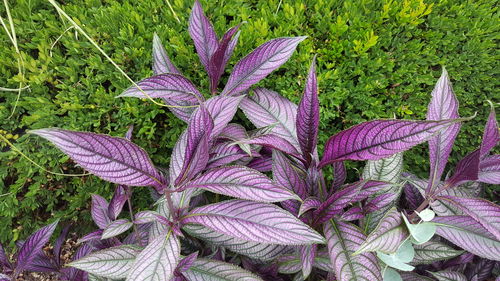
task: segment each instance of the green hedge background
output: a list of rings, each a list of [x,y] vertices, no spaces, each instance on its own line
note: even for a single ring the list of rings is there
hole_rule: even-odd
[[[499,37],[499,12],[495,0],[442,0],[359,0],[355,1],[325,0],[290,1],[268,0],[255,1],[229,0],[212,1],[202,0],[202,4],[219,35],[232,26],[244,21],[238,46],[229,64],[228,71],[241,58],[257,46],[274,37],[308,35],[308,39],[301,43],[291,60],[259,84],[279,92],[294,102],[299,101],[308,67],[314,54],[318,54],[318,65],[321,108],[321,143],[337,131],[373,118],[392,118],[423,119],[433,86],[441,74],[441,66],[446,66],[461,105],[460,115],[470,116],[477,112],[477,117],[463,125],[451,158],[455,162],[478,145],[489,108],[484,100],[499,102],[497,41]],[[130,124],[135,125],[135,142],[151,153],[153,161],[161,166],[167,166],[171,149],[185,125],[166,110],[147,101],[113,98],[129,86],[129,82],[82,36],[77,34],[46,0],[17,0],[9,1],[25,70],[25,77],[18,75],[15,51],[3,29],[0,33],[0,87],[16,88],[21,81],[31,89],[22,92],[14,114],[9,118],[17,97],[16,92],[0,92],[0,133],[10,137],[17,147],[46,169],[68,173],[82,173],[65,156],[42,139],[25,134],[26,130],[58,126],[66,129],[90,131],[121,136]],[[193,1],[169,0],[179,19],[178,23],[165,0],[134,1],[106,0],[59,0],[62,6],[135,81],[151,75],[151,50],[153,33],[157,32],[176,66],[201,89],[208,89],[208,80],[196,55],[186,27]],[[91,193],[109,195],[114,187],[91,176],[71,178],[50,175],[37,168],[1,143],[0,148],[0,242],[10,244],[24,237],[35,228],[57,218],[82,221],[77,227],[86,228],[90,226],[89,202]],[[422,145],[405,154],[406,165],[415,173],[425,177],[428,169],[426,146]],[[137,187],[135,204],[143,207],[148,204],[147,193]],[[0,15],[6,19],[6,9],[0,6]],[[361,163],[351,164],[351,168],[363,167]]]

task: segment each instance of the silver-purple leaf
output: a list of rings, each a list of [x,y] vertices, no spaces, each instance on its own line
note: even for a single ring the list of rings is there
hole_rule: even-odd
[[[234,162],[243,158],[247,158],[248,156],[243,150],[236,145],[226,142],[221,142],[223,143],[218,143],[212,146],[210,150],[210,157],[206,169],[210,169],[215,168],[229,164]]]
[[[141,251],[139,247],[128,245],[123,245],[121,246],[113,247],[88,254],[83,257],[68,264],[69,266],[80,269],[95,275],[102,277],[116,279],[125,278],[128,274],[134,262],[136,257]]]
[[[278,261],[278,272],[285,274],[291,274],[299,272],[302,268],[302,262],[300,256],[296,254],[290,254],[284,255],[278,258],[277,263]],[[321,249],[316,252],[315,258],[313,263],[313,267],[318,268],[325,271],[329,271],[333,272],[333,270],[328,253],[325,249]]]
[[[298,149],[301,149],[297,139],[296,126],[297,105],[294,104],[274,91],[262,88],[255,88],[252,96],[247,96],[241,101],[240,106],[246,117],[258,128],[268,127],[272,125],[274,126],[271,131],[272,133],[285,139]]]
[[[453,204],[466,214],[473,218],[477,221],[485,228],[496,237],[497,240],[500,240],[500,206],[494,203],[481,198],[468,198],[452,196],[448,195],[438,196],[437,198],[451,203]]]
[[[55,128],[30,131],[34,134],[38,135],[50,141],[65,153],[71,157],[75,162],[91,173],[103,179],[117,184],[121,184],[131,186],[153,186],[161,190],[166,181],[156,169],[153,165],[147,154],[142,148],[123,138],[113,137],[107,135],[84,132],[71,131]]]
[[[99,228],[104,229],[111,223],[111,220],[108,214],[109,205],[107,201],[102,197],[96,194],[92,194],[91,215],[93,219],[93,220]]]
[[[431,192],[435,184],[440,181],[443,172],[449,157],[455,139],[460,129],[460,124],[458,123],[452,125],[429,140],[430,168],[429,185],[427,188],[427,193]],[[442,74],[435,87],[432,93],[432,98],[429,104],[427,114],[427,120],[434,120],[434,121],[459,118],[458,109],[458,101],[453,91],[448,75],[447,71],[443,68]]]
[[[235,41],[232,40],[233,35],[238,31],[240,24],[228,30],[223,36],[218,44],[216,51],[212,55],[209,60],[209,67],[208,72],[210,80],[210,89],[211,93],[216,93],[218,84],[220,78],[224,72],[226,64],[230,57],[235,46]]]
[[[291,190],[301,198],[306,199],[308,194],[307,193],[307,188],[305,180],[306,172],[299,167],[296,163],[292,163],[284,154],[278,151],[274,150],[272,153],[272,171],[274,181],[283,186]],[[285,201],[281,203],[283,207],[289,211],[294,214],[298,214],[300,206],[300,203],[295,200],[291,200],[289,201]]]
[[[479,148],[467,155],[457,163],[453,175],[445,181],[446,188],[451,188],[467,182],[474,181],[478,179],[480,160],[480,154],[481,152]]]
[[[289,246],[251,242],[242,240],[225,235],[200,225],[186,225],[182,228],[191,235],[201,239],[212,245],[226,248],[229,250],[238,254],[244,255],[260,261],[271,261],[284,254],[291,252],[292,248]]]
[[[234,141],[236,141],[248,138],[248,134],[246,130],[242,125],[234,123],[231,123],[224,127],[223,130],[219,133],[218,138],[221,139],[226,139]]]
[[[101,239],[106,239],[117,236],[118,235],[123,233],[129,229],[133,226],[133,223],[128,221],[127,219],[118,219],[109,224],[104,230]]]
[[[319,122],[319,108],[318,89],[315,63],[316,57],[314,57],[310,67],[309,73],[306,82],[303,96],[298,106],[297,116],[296,120],[297,135],[303,157],[310,163],[312,159],[312,155],[316,152],[317,139]]]
[[[49,240],[59,221],[55,221],[55,222],[44,227],[38,230],[27,238],[26,240],[20,248],[17,255],[17,262],[16,267],[14,271],[14,276],[16,276],[27,268],[35,259],[44,246]]]
[[[492,234],[479,223],[471,217],[467,216],[443,216],[434,218],[433,221],[437,226],[436,234],[446,239],[467,251],[481,257],[493,260],[500,260],[498,253],[500,252],[500,241],[497,240],[493,234]]]
[[[179,239],[174,235],[172,231],[169,231],[158,236],[152,241],[138,255],[127,277],[127,281],[160,281],[169,280],[173,277],[175,269],[180,259],[180,246]]]
[[[303,246],[300,247],[300,253],[302,265],[302,275],[304,279],[308,279],[307,278],[310,274],[311,273],[315,258],[317,250],[317,246],[318,245],[314,244],[313,245],[309,245]]]
[[[310,210],[316,209],[320,206],[322,202],[316,197],[307,197],[303,202],[300,207],[298,214],[299,217],[303,215],[305,213]]]
[[[217,49],[218,45],[218,39],[216,34],[212,25],[204,13],[200,2],[196,0],[192,9],[190,17],[189,22],[188,30],[196,48],[198,55],[202,64],[205,68],[208,73],[209,71],[209,65],[210,59],[214,53]]]
[[[292,199],[301,199],[290,190],[275,183],[265,175],[255,170],[242,166],[227,166],[208,171],[199,177],[189,182],[184,188],[199,188],[216,193],[241,199],[272,203]]]
[[[204,104],[212,119],[214,124],[210,137],[211,139],[219,135],[233,118],[238,108],[238,106],[243,97],[234,97],[218,96],[214,96],[206,101]]]
[[[365,280],[382,281],[381,273],[376,256],[372,253],[363,253],[353,256],[354,253],[367,238],[356,226],[352,224],[331,219],[324,224],[324,232],[327,240],[328,250],[336,279],[339,280]]]
[[[334,175],[334,179],[332,183],[332,187],[331,190],[333,191],[339,188],[340,187],[344,184],[347,177],[347,174],[345,166],[343,162],[335,162],[333,163],[332,163]]]
[[[220,261],[209,259],[201,258],[203,259],[197,259],[187,271],[182,274],[190,281],[263,281],[260,277],[244,269],[232,264]]]
[[[403,153],[398,153],[389,157],[376,160],[371,160],[367,161],[364,169],[363,170],[362,178],[367,180],[371,180],[384,181],[394,183],[398,183],[400,178],[403,167]]]
[[[153,61],[153,65],[152,67],[154,75],[166,73],[181,74],[181,72],[174,66],[166,52],[162,44],[160,39],[156,33],[154,33],[153,38],[153,49],[152,53]]]
[[[161,98],[165,100],[182,101],[196,104],[197,103],[204,100],[203,96],[196,88],[193,83],[183,76],[178,74],[166,73],[168,74],[160,74],[146,78],[137,83],[138,87],[134,85],[126,90],[121,94],[116,97],[156,98]]]
[[[403,279],[405,281],[435,281],[435,280],[429,277],[423,276],[413,272],[408,272],[400,271],[399,273]]]
[[[199,224],[223,234],[246,241],[287,245],[304,245],[320,243],[324,243],[324,238],[311,228],[289,213],[274,205],[270,204],[240,200],[229,200],[196,208],[191,211],[190,214],[183,219],[183,223]]]
[[[400,214],[396,208],[392,208],[382,219],[374,231],[370,233],[361,246],[356,250],[356,254],[371,251],[371,252],[380,251],[384,253],[395,253],[404,240],[409,236],[408,232],[402,223],[403,221]]]
[[[500,184],[500,154],[496,154],[496,155],[487,156],[481,160],[480,165],[478,177],[478,181],[491,184]]]
[[[432,121],[389,120],[379,120],[371,121],[359,124],[330,137],[325,146],[325,151],[320,165],[321,167],[338,161],[347,160],[376,160],[388,157],[400,152],[405,151],[416,145],[426,141],[435,136],[436,134],[452,125],[468,119],[450,119],[452,120]]]
[[[277,135],[271,134],[266,134],[262,135],[256,136],[246,140],[239,141],[238,143],[241,143],[249,145],[253,144],[254,145],[258,145],[272,149],[280,151],[288,155],[290,155],[301,160],[302,159],[301,155],[295,147],[289,142],[285,139]]]
[[[483,137],[480,150],[480,157],[482,158],[488,154],[491,149],[497,145],[500,140],[500,133],[498,123],[497,123],[495,111],[493,106],[491,106],[491,110],[484,130]]]
[[[340,217],[341,220],[344,221],[351,221],[361,219],[365,216],[363,209],[360,207],[354,206],[345,211]]]
[[[467,281],[467,280],[466,276],[461,273],[452,271],[441,271],[437,272],[430,272],[434,278],[435,277],[438,281]]]
[[[167,99],[164,99],[165,104],[173,106],[168,109],[178,118],[183,121],[187,123],[189,120],[192,114],[198,105],[198,102],[194,103],[195,102],[179,101]]]
[[[127,200],[130,196],[131,195],[131,191],[130,187],[122,185],[118,185],[115,189],[113,196],[109,203],[108,210],[108,214],[109,218],[114,219],[112,220],[116,219],[121,212],[124,205]]]
[[[415,245],[413,246],[415,250],[415,255],[412,261],[412,264],[430,264],[437,261],[445,260],[453,258],[460,255],[464,253],[464,251],[455,249],[448,245],[441,242],[434,241],[430,241],[420,245]]]
[[[220,95],[237,95],[247,90],[253,85],[257,83],[283,64],[290,58],[299,43],[307,37],[285,37],[273,39],[265,43],[258,47],[245,57],[238,62],[233,69],[224,89]]]

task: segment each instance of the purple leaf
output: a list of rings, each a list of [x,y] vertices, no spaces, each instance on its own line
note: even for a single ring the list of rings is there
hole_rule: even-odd
[[[368,200],[365,206],[364,207],[364,212],[369,213],[377,211],[385,207],[390,206],[395,204],[393,204],[397,199],[399,195],[400,194],[388,192],[390,193],[385,193],[378,195],[372,199]]]
[[[255,170],[242,166],[228,166],[211,170],[199,177],[189,182],[184,188],[198,188],[210,191],[216,193],[241,199],[272,203],[273,202],[279,202],[290,199],[300,199],[288,189],[276,184],[263,174]]]
[[[466,214],[473,218],[477,221],[485,228],[496,237],[497,240],[500,240],[500,206],[489,201],[479,198],[466,198],[446,195],[444,196],[438,196],[437,199],[444,200],[453,204]]]
[[[170,280],[173,276],[176,267],[180,257],[180,246],[179,239],[170,231],[167,232],[169,233],[160,235],[152,241],[137,256],[127,277],[127,280],[134,281],[149,281]]]
[[[316,209],[321,205],[321,201],[318,198],[314,197],[307,197],[303,202],[300,207],[298,214],[299,217],[303,215],[305,213],[310,210]]]
[[[136,257],[141,251],[138,247],[130,245],[121,245],[123,246],[114,247],[91,253],[83,257],[68,264],[69,266],[83,270],[89,273],[108,278],[117,279],[126,278]]]
[[[479,168],[480,160],[480,149],[477,149],[466,156],[458,162],[455,168],[454,173],[450,178],[446,180],[445,184],[447,188],[451,188],[470,181],[474,181],[478,179]]]
[[[285,155],[280,152],[275,150],[273,153],[272,169],[273,179],[279,184],[291,190],[301,198],[306,199],[308,195],[307,190],[305,179],[306,172],[301,169],[296,163],[292,163]],[[297,215],[299,211],[300,203],[294,200],[286,201],[281,203],[283,207],[292,213]]]
[[[429,184],[426,193],[429,193],[440,180],[456,137],[460,129],[460,124],[457,123],[440,132],[433,138],[429,139],[430,169]],[[458,109],[458,101],[452,89],[451,83],[449,79],[447,71],[443,68],[442,74],[435,87],[432,93],[432,99],[428,107],[427,116],[427,120],[434,120],[434,121],[459,118]]]
[[[215,168],[232,163],[233,162],[241,159],[247,157],[247,154],[237,146],[226,142],[227,143],[219,143],[213,146],[210,151],[210,157],[206,169],[210,169]]]
[[[223,234],[243,240],[256,242],[289,245],[304,245],[318,243],[323,243],[324,239],[318,233],[290,214],[275,205],[241,200],[229,200],[196,208],[190,212],[190,214],[183,219],[183,223],[200,224]]]
[[[64,276],[69,280],[79,281],[83,281],[87,280],[86,277],[89,274],[73,267],[69,268],[64,268],[60,270],[62,271]],[[85,256],[89,254],[92,250],[91,246],[86,243],[79,247],[76,252],[72,259],[74,261],[80,259]]]
[[[162,100],[166,103],[165,104],[173,106],[174,107],[169,107],[169,109],[176,117],[185,122],[188,123],[189,119],[199,103],[198,101],[196,102],[179,101],[167,99]]]
[[[404,151],[433,137],[438,133],[452,125],[468,119],[450,119],[452,120],[432,121],[389,120],[378,120],[362,123],[341,132],[331,137],[327,142],[325,146],[325,151],[320,166],[323,167],[331,163],[344,160],[376,160],[388,157],[400,152]]]
[[[457,250],[446,244],[439,242],[434,241],[430,241],[420,245],[413,245],[415,251],[415,255],[412,261],[412,264],[430,264],[437,261],[445,260],[453,258],[460,255],[465,251]]]
[[[64,243],[70,228],[70,225],[66,225],[61,232],[54,244],[53,250],[54,260],[56,264],[56,267],[59,268],[61,267],[60,260],[62,247]],[[1,250],[1,244],[0,246],[0,252]],[[1,257],[1,252],[0,255]]]
[[[108,215],[110,219],[115,220],[121,212],[123,207],[125,203],[130,197],[131,191],[130,187],[123,185],[118,185],[115,189],[112,199],[110,201],[108,208]]]
[[[402,271],[398,272],[403,279],[405,281],[435,281],[434,279],[424,276],[418,274],[413,272],[407,272]]]
[[[365,216],[363,209],[359,207],[355,206],[350,208],[346,211],[340,216],[340,219],[344,221],[351,221],[361,219]]]
[[[299,272],[302,268],[302,262],[300,257],[296,254],[289,254],[287,255],[282,255],[278,260],[278,272],[285,274],[291,274]],[[328,252],[325,250],[321,249],[316,252],[313,267],[318,268],[325,271],[333,271]]]
[[[418,189],[413,183],[407,182],[404,187],[404,192],[406,200],[409,205],[410,210],[416,210],[417,208],[424,200],[423,196],[421,194]]]
[[[272,134],[259,135],[261,136],[251,137],[250,139],[239,141],[238,143],[258,145],[272,149],[280,151],[284,153],[292,156],[298,159],[302,159],[301,155],[293,145],[285,139],[279,136]]]
[[[496,116],[495,111],[493,106],[491,106],[491,110],[489,116],[489,117],[484,130],[482,142],[480,150],[480,157],[482,158],[487,155],[492,148],[495,147],[500,140],[500,135],[499,128],[498,124],[496,120]]]
[[[315,65],[316,56],[314,57],[312,62],[310,68],[305,87],[304,94],[298,106],[297,116],[296,120],[297,135],[303,157],[310,163],[312,159],[312,155],[316,152],[317,139],[319,122],[319,105],[317,81]]]
[[[478,181],[491,184],[500,184],[500,154],[495,154],[497,155],[488,156],[481,160],[480,164],[480,168],[478,176]]]
[[[78,240],[77,242],[80,243],[82,243],[97,239],[100,239],[102,235],[103,230],[101,229],[90,233],[79,239]]]
[[[353,256],[354,251],[359,248],[362,243],[366,240],[366,236],[354,225],[332,219],[324,224],[324,231],[327,241],[328,249],[335,276],[337,280],[382,280],[381,274],[377,259],[373,253],[363,253]]]
[[[104,230],[101,239],[106,239],[117,236],[118,235],[123,233],[129,229],[133,226],[133,223],[128,221],[127,219],[121,219],[114,221],[107,226]]]
[[[403,221],[400,214],[396,208],[392,208],[382,219],[373,232],[371,232],[361,246],[357,249],[355,254],[371,251],[372,252],[378,251],[389,254],[397,251],[399,247],[406,239],[409,235],[408,232],[402,223]]]
[[[204,100],[203,96],[189,80],[181,75],[177,74],[168,73],[166,74],[160,74],[146,78],[137,83],[138,87],[134,85],[126,90],[121,94],[116,97],[126,97],[147,98],[147,94],[151,98],[161,98],[165,100],[182,101],[195,104]]]
[[[233,252],[263,261],[271,261],[278,257],[291,251],[291,247],[281,245],[252,242],[246,241],[228,236],[214,231],[201,225],[186,225],[182,228],[191,235],[199,238],[210,243],[211,244],[217,246],[221,246]]]
[[[38,135],[50,141],[69,156],[81,166],[93,174],[105,180],[118,184],[133,186],[155,186],[157,189],[161,189],[166,181],[154,167],[146,152],[142,148],[123,138],[113,137],[106,135],[83,132],[69,131],[55,128],[30,131],[32,133]]]
[[[175,180],[175,184],[177,187],[180,183],[188,181],[198,173],[202,171],[206,166],[209,157],[208,144],[208,139],[214,126],[213,121],[208,111],[204,106],[200,105],[200,107],[193,113],[186,131],[186,146],[184,155],[183,164],[178,176]],[[182,137],[180,139],[181,142]]]
[[[128,129],[124,136],[127,140],[131,141],[132,139],[134,126],[132,125],[130,125],[129,124]]]
[[[366,180],[371,180],[384,181],[394,183],[398,183],[400,178],[403,167],[403,153],[397,153],[387,158],[383,158],[378,160],[373,161],[371,160],[367,161],[365,168],[363,169],[363,173],[362,178]]]
[[[206,108],[213,120],[214,126],[210,135],[210,139],[219,135],[224,129],[232,119],[236,112],[239,104],[243,97],[235,97],[215,96],[206,101],[204,104]]]
[[[233,36],[238,30],[241,25],[237,25],[226,32],[223,37],[220,41],[216,50],[210,58],[209,61],[209,67],[208,72],[210,79],[210,87],[211,93],[216,93],[218,84],[220,78],[224,72],[226,64],[230,57],[235,46],[236,41],[231,40]]]
[[[274,91],[262,88],[255,88],[252,96],[247,96],[241,101],[240,106],[246,117],[258,128],[268,127],[272,125],[274,126],[271,131],[272,133],[285,139],[298,149],[300,149],[297,138],[296,129],[296,124],[297,106]]]
[[[166,73],[181,74],[181,73],[173,64],[167,54],[162,44],[160,39],[156,33],[154,33],[153,38],[153,67],[152,67],[154,75]]]
[[[53,264],[51,259],[45,254],[41,251],[36,255],[36,256],[31,262],[31,263],[27,265],[25,269],[26,271],[41,272],[56,272],[58,271],[58,267],[54,264]]]
[[[245,91],[253,85],[257,83],[283,64],[290,58],[299,43],[307,37],[285,37],[273,39],[263,44],[254,50],[236,64],[221,95],[236,95]]]
[[[201,5],[198,0],[196,0],[192,9],[189,21],[189,25],[188,29],[190,35],[193,40],[195,46],[199,57],[202,64],[205,68],[208,73],[210,73],[209,66],[210,59],[218,47],[218,39],[216,34],[212,25],[204,13]]]
[[[247,165],[247,167],[254,169],[260,172],[268,172],[272,170],[272,157],[269,155],[263,155],[263,156],[255,158],[252,159]]]
[[[492,277],[492,272],[495,267],[498,264],[494,261],[493,261],[485,259],[477,259],[479,260],[473,263],[466,269],[465,274],[467,276],[468,280],[483,281],[487,280],[491,275]]]
[[[304,279],[308,279],[307,278],[310,274],[313,266],[316,254],[317,248],[317,244],[312,244],[314,245],[308,245],[300,247],[300,253],[302,264],[302,275]]]
[[[181,259],[177,266],[176,271],[183,272],[187,271],[193,264],[197,258],[198,254],[198,252],[195,252]]]
[[[219,139],[228,139],[234,141],[236,141],[249,138],[245,128],[239,124],[231,123],[224,127],[221,132],[218,136]]]
[[[44,227],[38,230],[34,233],[28,237],[22,246],[19,250],[17,257],[17,265],[14,271],[14,276],[16,276],[23,271],[28,268],[29,265],[33,263],[34,260],[37,256],[42,250],[42,248],[49,240],[59,221],[55,221],[55,222]]]
[[[333,191],[337,189],[343,185],[346,179],[347,175],[346,169],[344,163],[342,162],[334,162],[332,164],[334,172],[334,179],[333,181],[331,190]]]
[[[12,269],[12,266],[8,258],[7,257],[6,253],[1,243],[0,244],[0,268],[2,265],[5,269],[6,268]]]
[[[254,274],[235,265],[225,262],[201,258],[203,259],[197,259],[190,268],[190,269],[183,273],[186,278],[191,281],[219,280],[236,281],[263,281],[261,278]]]
[[[442,271],[438,272],[430,272],[432,275],[433,276],[439,280],[437,281],[467,281],[467,278],[462,273],[450,271]]]
[[[444,216],[434,218],[433,221],[437,226],[436,234],[446,239],[465,250],[481,257],[493,260],[500,260],[498,254],[500,251],[500,243],[493,234],[492,234],[479,223],[471,217],[467,216]]]
[[[104,229],[111,223],[111,220],[108,214],[108,210],[109,206],[108,202],[102,197],[98,195],[94,194],[92,194],[91,214],[94,221],[99,228]]]

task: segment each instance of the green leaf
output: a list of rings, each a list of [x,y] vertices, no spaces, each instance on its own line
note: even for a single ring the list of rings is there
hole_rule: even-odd
[[[383,280],[384,281],[403,281],[403,280],[398,272],[389,267],[386,267],[385,271],[384,269]]]
[[[413,271],[414,267],[405,263],[410,262],[413,258],[415,253],[411,243],[408,239],[401,245],[396,253],[388,255],[381,252],[377,251],[377,257],[383,261],[387,265],[396,269],[404,271]]]
[[[432,220],[435,216],[435,214],[432,210],[428,209],[426,209],[420,212],[421,213],[416,212],[419,217],[425,222],[427,222],[432,221]]]
[[[411,224],[407,219],[404,214],[402,216],[408,229],[410,233],[412,238],[412,242],[415,244],[422,244],[430,240],[434,235],[436,231],[436,227],[435,223],[429,222],[422,222],[418,224]]]

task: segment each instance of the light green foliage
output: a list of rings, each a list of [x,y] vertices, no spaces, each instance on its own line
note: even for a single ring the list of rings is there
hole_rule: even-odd
[[[375,118],[402,118],[423,119],[434,83],[441,73],[441,65],[446,66],[461,104],[460,115],[469,116],[478,111],[478,117],[463,126],[452,156],[453,161],[473,150],[478,143],[481,130],[488,109],[482,102],[498,93],[495,76],[500,68],[494,58],[496,47],[493,39],[498,35],[498,9],[495,1],[373,0],[349,1],[329,0],[283,1],[277,11],[279,0],[259,1],[222,0],[201,2],[219,35],[234,24],[247,21],[241,28],[240,42],[228,66],[228,72],[237,60],[262,43],[274,37],[309,35],[289,62],[259,84],[277,91],[297,103],[302,94],[307,68],[313,55],[317,54],[321,109],[320,144],[324,144],[328,137],[342,129]],[[119,136],[124,134],[130,124],[135,125],[134,141],[150,153],[154,162],[163,167],[168,165],[170,151],[185,125],[165,109],[139,99],[113,98],[129,86],[129,82],[81,35],[77,36],[69,24],[61,18],[47,1],[37,0],[9,0],[25,71],[24,84],[30,85],[30,90],[22,92],[15,114],[8,120],[16,99],[16,92],[0,92],[0,129],[20,136],[14,144],[42,166],[57,172],[78,173],[83,172],[47,142],[24,134],[26,130],[58,126],[66,129],[99,132]],[[75,0],[65,2],[63,9],[136,81],[151,75],[151,52],[153,33],[157,32],[172,60],[182,72],[207,94],[208,81],[187,32],[187,24],[192,1],[174,0],[169,1],[181,22],[176,20],[164,0],[135,1],[129,0]],[[73,178],[48,175],[11,151],[2,143],[0,149],[0,241],[11,243],[51,218],[89,219],[90,193],[111,194],[112,186],[93,177]],[[5,32],[0,31],[0,87],[16,88],[23,79],[18,73],[16,53]],[[425,176],[427,154],[416,151],[405,154],[406,166],[421,169],[413,172]],[[145,206],[148,195],[144,188],[135,188],[135,205]],[[5,18],[5,11],[2,5],[0,15]]]

